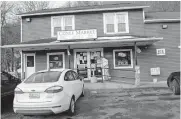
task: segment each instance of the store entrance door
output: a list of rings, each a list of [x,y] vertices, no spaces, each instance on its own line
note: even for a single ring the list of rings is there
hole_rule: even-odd
[[[99,49],[76,49],[74,52],[74,68],[77,70],[78,74],[84,77],[84,80],[89,80],[94,76],[98,78],[98,79],[102,79],[102,66],[100,60],[102,56],[103,58],[103,49],[101,48]]]

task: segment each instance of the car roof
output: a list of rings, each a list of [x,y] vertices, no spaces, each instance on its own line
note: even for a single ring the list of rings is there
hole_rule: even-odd
[[[60,72],[72,70],[73,69],[52,69],[48,70],[42,70],[37,72],[42,72],[55,71],[59,71]]]

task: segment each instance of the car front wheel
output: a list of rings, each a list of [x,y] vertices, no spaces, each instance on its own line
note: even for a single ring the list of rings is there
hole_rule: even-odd
[[[70,104],[68,112],[70,116],[73,116],[75,112],[75,103],[74,98],[72,98]]]
[[[180,94],[180,89],[178,83],[177,83],[175,78],[172,82],[171,88],[174,94],[176,95]]]

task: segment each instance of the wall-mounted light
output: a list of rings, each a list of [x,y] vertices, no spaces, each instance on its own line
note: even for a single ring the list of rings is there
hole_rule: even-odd
[[[138,46],[136,51],[137,53],[141,53],[141,50]]]
[[[27,23],[28,22],[31,22],[31,18],[26,18]]]
[[[164,24],[162,25],[162,29],[167,29],[168,27],[168,25]]]

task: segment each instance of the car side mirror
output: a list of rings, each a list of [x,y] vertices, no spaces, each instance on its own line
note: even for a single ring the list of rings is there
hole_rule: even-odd
[[[78,79],[82,81],[84,78],[82,76],[78,76]]]

